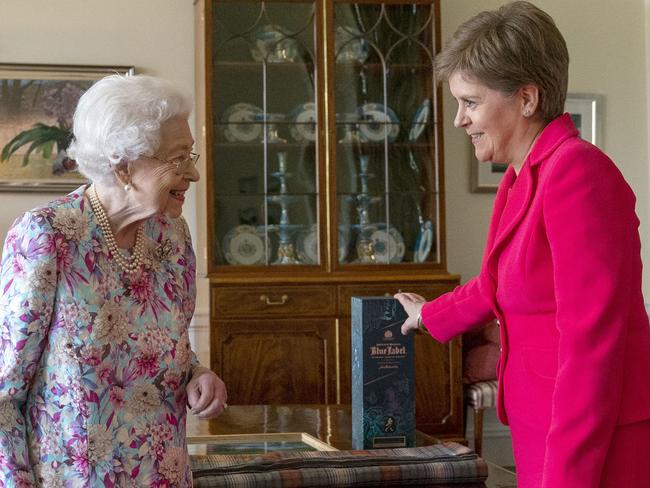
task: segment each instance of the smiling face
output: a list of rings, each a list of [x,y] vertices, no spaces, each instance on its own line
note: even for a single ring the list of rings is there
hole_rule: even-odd
[[[528,107],[526,97],[521,90],[511,96],[489,88],[481,83],[469,80],[457,71],[449,79],[450,91],[458,103],[458,110],[454,122],[455,127],[464,129],[471,138],[476,158],[480,161],[488,161],[518,165],[522,163],[530,146],[530,140],[528,136],[531,119],[530,115],[534,112]]]
[[[173,218],[178,218],[181,214],[186,192],[189,188],[191,182],[199,181],[199,174],[193,163],[184,174],[176,174],[177,165],[172,163],[182,161],[188,158],[194,144],[187,120],[181,117],[174,117],[163,123],[160,130],[161,143],[153,158],[145,156],[141,157],[131,165],[131,178],[133,189],[137,194],[142,213],[150,214],[165,214]]]

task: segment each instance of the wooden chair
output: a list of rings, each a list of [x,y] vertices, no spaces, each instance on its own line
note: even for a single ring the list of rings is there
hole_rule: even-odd
[[[464,390],[464,400],[466,411],[467,412],[469,408],[473,408],[474,418],[474,450],[480,457],[482,452],[483,422],[483,415],[485,408],[496,407],[497,387],[497,380],[489,380],[487,381],[480,381],[465,385]]]

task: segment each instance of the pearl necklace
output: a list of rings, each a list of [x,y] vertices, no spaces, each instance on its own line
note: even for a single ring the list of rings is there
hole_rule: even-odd
[[[88,195],[91,207],[96,216],[97,222],[103,233],[109,250],[115,261],[122,270],[128,274],[132,274],[140,268],[144,261],[144,234],[142,224],[138,229],[136,235],[136,239],[131,257],[126,257],[117,245],[108,217],[105,210],[100,201],[94,186],[89,187]]]

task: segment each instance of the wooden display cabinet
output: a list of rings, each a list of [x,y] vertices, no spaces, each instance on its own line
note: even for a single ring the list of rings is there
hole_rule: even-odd
[[[400,290],[417,292],[431,299],[457,286],[459,277],[446,272],[441,114],[440,93],[433,79],[433,60],[438,48],[440,19],[438,1],[349,2],[328,0],[274,1],[205,0],[197,3],[203,20],[205,92],[208,265],[210,283],[211,363],[227,384],[231,404],[350,403],[350,297],[391,295]],[[421,333],[416,339],[417,422],[420,430],[443,437],[462,437],[461,353],[459,340],[441,345]]]

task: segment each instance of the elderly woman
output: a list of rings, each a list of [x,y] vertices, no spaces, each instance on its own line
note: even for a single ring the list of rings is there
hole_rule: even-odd
[[[550,16],[528,2],[513,2],[493,11],[483,12],[461,25],[436,60],[437,74],[447,81],[458,106],[454,126],[466,130],[479,160],[509,164],[497,193],[480,275],[431,303],[410,292],[396,295],[409,315],[402,332],[424,327],[436,340],[445,341],[497,317],[503,346],[499,367],[498,417],[511,428],[519,488],[580,488],[649,486],[650,474],[647,446],[650,432],[650,331],[641,290],[640,245],[634,195],[613,162],[596,147],[581,139],[568,114],[563,114],[568,74],[568,52],[563,38]]]
[[[200,418],[216,417],[227,406],[225,385],[214,373],[199,365],[189,343],[188,328],[195,306],[195,258],[187,225],[181,216],[186,191],[199,177],[188,121],[192,103],[166,81],[146,76],[123,77],[115,75],[97,82],[81,97],[74,118],[74,141],[68,151],[92,183],[18,218],[8,233],[3,253],[0,286],[0,474],[1,486],[92,487],[134,486],[191,487],[185,436],[186,405]]]

